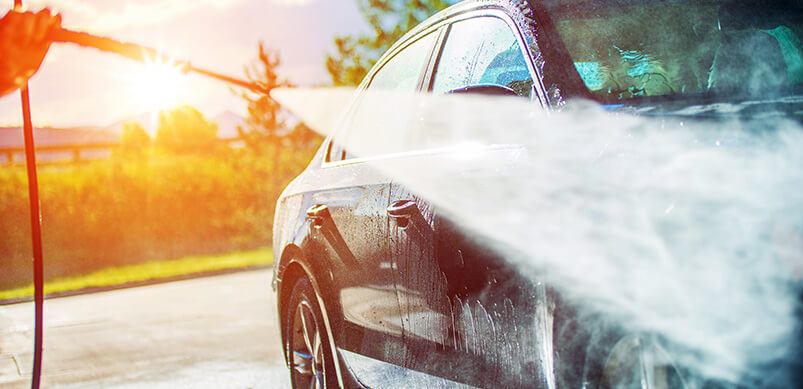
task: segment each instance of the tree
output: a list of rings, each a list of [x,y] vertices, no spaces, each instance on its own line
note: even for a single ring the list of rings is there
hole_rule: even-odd
[[[247,130],[238,126],[239,135],[251,149],[263,151],[268,143],[276,143],[281,129],[285,129],[286,121],[280,105],[267,94],[256,94],[247,91],[239,93],[241,97],[247,101],[249,115],[246,119]],[[276,70],[281,63],[280,57],[277,51],[264,48],[264,43],[260,41],[258,48],[259,52],[257,61],[245,67],[245,74],[247,79],[260,85],[268,91],[278,88],[293,86],[290,82],[279,77]]]
[[[358,0],[360,9],[372,30],[370,34],[359,36],[340,36],[335,38],[336,54],[327,56],[326,66],[335,86],[355,86],[359,84],[383,53],[405,33],[433,14],[457,2],[457,0]]]
[[[159,112],[159,126],[156,134],[155,145],[168,151],[179,154],[212,152],[219,144],[217,139],[218,125],[209,121],[195,108],[188,106],[182,106],[172,110]]]
[[[152,142],[152,139],[142,125],[137,122],[127,122],[123,124],[123,129],[120,138],[119,147],[113,151],[113,155],[117,157],[139,157],[143,156],[150,146]]]

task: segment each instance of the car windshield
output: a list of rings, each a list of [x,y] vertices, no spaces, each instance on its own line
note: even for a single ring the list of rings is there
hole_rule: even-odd
[[[673,0],[667,1],[637,0],[546,0],[545,5],[581,78],[594,97],[606,103],[622,103],[658,99],[681,99],[704,95],[732,97],[796,93],[803,82],[803,56],[800,36],[803,31],[801,6],[792,1],[748,1]]]

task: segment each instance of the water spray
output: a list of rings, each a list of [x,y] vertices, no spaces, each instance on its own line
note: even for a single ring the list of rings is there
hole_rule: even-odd
[[[500,255],[523,276],[546,284],[584,315],[577,319],[577,328],[605,337],[611,324],[626,333],[658,335],[664,358],[688,373],[689,380],[721,383],[726,387],[798,387],[800,366],[800,298],[803,239],[800,216],[803,211],[803,152],[803,129],[798,122],[782,118],[755,120],[720,119],[715,121],[654,118],[610,113],[591,103],[572,101],[560,112],[546,112],[525,99],[487,96],[416,95],[384,91],[363,91],[345,126],[330,108],[350,99],[352,91],[277,89],[272,96],[310,126],[402,186],[462,228],[464,234]],[[593,355],[608,357],[592,343],[580,343]],[[405,134],[390,141],[382,134]]]

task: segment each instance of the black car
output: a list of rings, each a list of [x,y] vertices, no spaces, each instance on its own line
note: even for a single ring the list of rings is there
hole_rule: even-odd
[[[409,32],[384,55],[366,77],[341,126],[323,145],[307,169],[288,186],[278,203],[274,227],[275,278],[282,342],[294,387],[441,387],[648,388],[800,386],[800,341],[795,335],[781,362],[759,367],[761,374],[741,377],[742,383],[699,377],[693,366],[677,363],[661,334],[635,332],[574,300],[572,296],[515,266],[498,246],[481,238],[420,194],[377,167],[377,163],[414,164],[424,175],[427,169],[455,156],[430,143],[408,142],[410,135],[373,126],[359,126],[360,111],[395,108],[365,97],[376,91],[515,99],[548,112],[562,111],[570,102],[583,99],[618,115],[657,118],[663,127],[677,127],[689,122],[723,123],[722,117],[745,119],[781,116],[799,124],[803,105],[803,34],[803,14],[799,4],[788,1],[674,0],[484,0],[462,2],[439,13]],[[495,145],[492,169],[461,164],[455,177],[479,173],[491,182],[528,151],[514,145]],[[410,132],[427,131],[427,119],[409,123]]]

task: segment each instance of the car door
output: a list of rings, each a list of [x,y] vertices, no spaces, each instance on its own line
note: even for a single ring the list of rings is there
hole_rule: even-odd
[[[544,376],[537,367],[544,365],[537,354],[538,341],[535,317],[538,290],[490,251],[472,241],[462,228],[437,211],[426,199],[400,182],[394,180],[391,184],[389,214],[390,218],[389,239],[404,334],[405,356],[404,367],[415,373],[416,384],[441,385],[444,380],[486,387],[514,387],[533,384]],[[443,94],[477,85],[494,85],[506,88],[525,98],[537,99],[533,84],[533,68],[514,23],[505,14],[486,11],[475,15],[463,15],[450,25],[439,55],[433,63],[434,74],[427,80],[432,93]],[[461,174],[438,177],[439,187],[448,188],[450,180],[464,180],[468,171],[489,176],[487,185],[492,185],[493,173],[503,164],[512,163],[524,153],[515,145],[498,147],[482,147],[483,160],[463,159],[464,169]],[[455,154],[440,149],[436,152],[419,151],[408,161],[414,171],[431,166],[453,166]],[[433,142],[441,146],[461,142],[458,133]],[[425,124],[412,131],[428,131]]]
[[[372,165],[370,161],[387,153],[378,143],[389,141],[393,136],[386,129],[363,125],[363,119],[375,115],[382,105],[366,96],[372,93],[413,93],[419,90],[423,75],[435,44],[436,36],[434,32],[406,44],[382,62],[372,75],[351,109],[341,129],[332,139],[322,169],[322,186],[328,187],[312,195],[312,208],[307,212],[314,229],[315,241],[319,243],[317,252],[322,252],[330,264],[329,273],[342,314],[342,324],[337,342],[342,358],[363,384],[373,388],[390,385],[387,377],[393,376],[393,369],[402,364],[405,357],[402,338],[401,316],[392,271],[392,264],[387,243],[388,207],[390,178]]]

